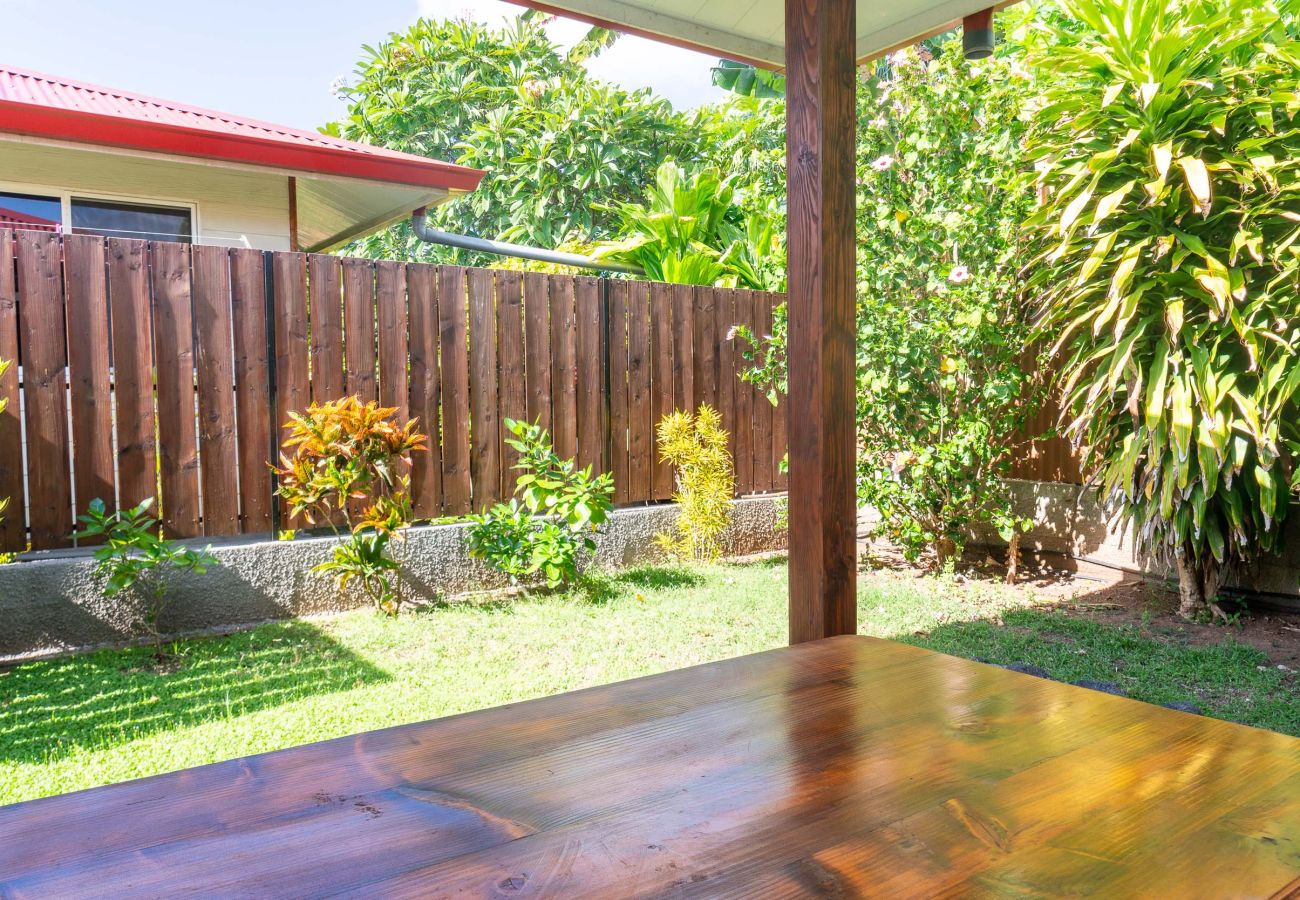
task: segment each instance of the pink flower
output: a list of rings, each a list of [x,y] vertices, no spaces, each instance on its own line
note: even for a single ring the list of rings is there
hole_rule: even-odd
[[[950,272],[948,277],[951,282],[958,285],[963,284],[970,280],[972,276],[970,271],[965,265],[956,265]]]
[[[726,340],[730,342],[736,338],[740,325],[732,325],[729,329],[726,335]]]
[[[882,155],[871,163],[872,168],[880,172],[886,171],[892,167],[894,163],[894,157],[887,155]]]

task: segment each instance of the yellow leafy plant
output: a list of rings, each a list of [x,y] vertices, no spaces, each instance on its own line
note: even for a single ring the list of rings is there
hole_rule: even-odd
[[[661,420],[657,430],[661,461],[673,465],[675,472],[675,500],[680,510],[673,532],[656,535],[656,544],[671,556],[703,562],[717,560],[722,554],[722,537],[729,524],[735,488],[733,461],[727,447],[728,433],[722,426],[720,414],[708,405],[701,405],[695,415],[684,411],[675,411]]]

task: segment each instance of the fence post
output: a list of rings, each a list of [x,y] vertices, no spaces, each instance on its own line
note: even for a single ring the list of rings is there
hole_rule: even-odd
[[[274,267],[275,263],[275,251],[263,251],[265,329],[267,345],[267,378],[269,429],[269,458],[274,467],[279,458],[279,448],[280,424],[277,420],[278,395],[277,386],[277,362]],[[278,490],[278,478],[273,467],[270,472],[270,505],[272,528],[277,532],[282,528]]]

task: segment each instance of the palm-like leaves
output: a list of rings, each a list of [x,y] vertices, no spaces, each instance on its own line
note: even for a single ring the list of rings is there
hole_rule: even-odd
[[[1132,518],[1138,548],[1179,564],[1188,613],[1200,598],[1211,599],[1225,568],[1273,549],[1290,501],[1291,457],[1297,448],[1296,413],[1300,303],[1296,241],[1300,236],[1300,58],[1287,33],[1297,6],[1244,0],[1065,0],[1064,7],[1091,31],[1057,30],[1049,59],[1059,78],[1036,114],[1031,149],[1046,198],[1032,222],[1043,245],[1029,278],[1042,304],[1040,326],[1060,361],[1068,433],[1083,450],[1086,465],[1112,501]]]
[[[616,208],[622,223],[623,239],[602,245],[596,252],[596,257],[639,265],[649,279],[671,283],[736,286],[759,289],[770,288],[769,266],[774,258],[779,265],[780,236],[770,215],[753,214],[744,218],[739,207],[734,177],[723,177],[716,169],[706,169],[689,176],[672,161],[661,165],[643,203],[623,203]]]

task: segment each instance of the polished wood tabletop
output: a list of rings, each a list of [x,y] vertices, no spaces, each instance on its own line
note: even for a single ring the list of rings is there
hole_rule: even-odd
[[[1094,692],[882,640],[840,637],[529,702],[315,744],[0,808],[0,896],[322,896],[326,895],[560,897],[727,896],[1144,896],[1164,898],[1300,896],[1300,740]]]

